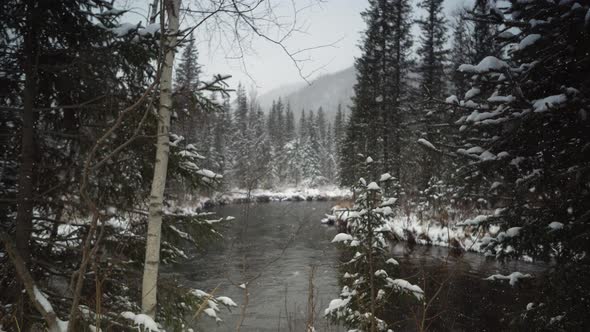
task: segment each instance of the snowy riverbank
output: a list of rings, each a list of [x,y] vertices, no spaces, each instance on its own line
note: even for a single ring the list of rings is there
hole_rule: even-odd
[[[412,213],[408,215],[399,212],[395,216],[389,219],[381,231],[388,233],[394,240],[407,242],[412,244],[442,246],[464,251],[468,251],[480,253],[487,255],[493,255],[485,248],[495,239],[515,236],[513,229],[506,232],[501,232],[499,227],[493,225],[488,227],[484,230],[478,230],[474,222],[481,219],[487,215],[481,215],[464,217],[460,220],[452,220],[445,223],[438,221],[434,219],[420,220],[417,215]],[[343,231],[346,220],[350,214],[355,213],[341,210],[334,215],[326,214],[326,218],[322,219],[322,223],[334,224]],[[530,260],[530,257],[523,257],[524,260]],[[496,249],[500,250],[500,246]]]
[[[290,187],[273,190],[256,189],[249,192],[246,190],[236,189],[223,193],[217,193],[209,197],[202,196],[197,198],[197,205],[200,209],[218,205],[235,204],[255,202],[270,202],[293,201],[325,201],[350,199],[353,196],[351,190],[339,188],[335,186],[325,186],[316,188],[296,188]]]
[[[425,221],[420,221],[415,214],[409,216],[403,215],[396,216],[387,222],[387,226],[393,237],[398,240],[411,242],[422,245],[430,245],[448,247],[468,251],[483,253],[483,247],[487,244],[489,239],[496,236],[500,228],[493,226],[485,231],[476,232],[471,227],[455,226],[455,222],[451,222],[451,226],[447,226],[435,220]]]

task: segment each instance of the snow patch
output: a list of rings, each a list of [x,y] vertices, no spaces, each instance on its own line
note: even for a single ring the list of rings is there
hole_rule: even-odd
[[[406,280],[402,279],[398,279],[392,280],[388,277],[388,286],[397,288],[400,290],[408,292],[413,294],[418,300],[422,300],[424,296],[424,292],[419,286],[411,284],[411,283]]]
[[[532,277],[532,275],[528,274],[524,274],[520,272],[514,272],[508,275],[496,274],[495,274],[488,277],[483,280],[487,280],[493,281],[498,280],[509,280],[509,284],[512,286],[515,286],[517,282],[521,279],[533,278]]]
[[[531,34],[522,39],[518,45],[518,50],[523,50],[537,42],[537,41],[541,39],[541,35],[539,34]]]
[[[157,332],[160,331],[157,323],[149,316],[145,314],[136,314],[129,311],[121,312],[121,316],[127,319],[132,320],[139,329],[143,328],[143,331]]]
[[[538,113],[545,112],[549,110],[554,108],[558,108],[562,105],[567,102],[567,96],[564,94],[560,94],[558,95],[554,95],[550,96],[534,101],[533,104],[534,112]]]
[[[421,138],[419,140],[418,138],[418,143],[428,148],[436,151],[437,150],[435,146],[432,143],[425,139]]]
[[[331,242],[333,243],[337,243],[349,241],[352,241],[353,239],[352,235],[345,233],[340,233],[336,235]]]
[[[372,190],[376,191],[380,190],[380,188],[377,184],[376,182],[371,182],[367,187],[368,190]]]
[[[379,181],[380,182],[384,182],[389,180],[393,178],[389,173],[383,173],[385,174],[381,174]]]
[[[507,63],[493,56],[487,56],[476,66],[467,64],[463,64],[457,69],[461,72],[472,73],[486,73],[492,71],[499,71],[509,67]]]

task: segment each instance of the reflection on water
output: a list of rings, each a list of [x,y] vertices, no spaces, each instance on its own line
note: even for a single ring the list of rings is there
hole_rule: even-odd
[[[408,331],[421,330],[416,326],[427,327],[431,331],[498,331],[507,330],[512,316],[525,310],[526,304],[532,301],[539,280],[547,265],[515,261],[502,262],[473,253],[465,253],[461,255],[453,255],[447,248],[416,246],[409,248],[404,244],[398,243],[392,246],[391,253],[400,263],[401,275],[424,289],[426,294],[427,311],[421,306],[391,308],[389,320],[397,322],[397,330]],[[496,273],[507,274],[517,271],[538,276],[535,280],[521,283],[513,287],[506,282],[491,282],[482,279]]]
[[[208,245],[204,252],[196,252],[188,262],[173,267],[171,271],[183,278],[188,286],[209,291],[220,285],[216,293],[231,297],[237,304],[245,303],[244,290],[236,286],[254,278],[248,286],[249,295],[247,308],[241,331],[303,331],[308,314],[308,289],[311,266],[316,266],[314,282],[316,291],[315,300],[316,331],[342,331],[338,327],[328,326],[322,314],[329,301],[339,294],[337,271],[339,250],[330,242],[336,233],[334,228],[322,225],[318,222],[331,205],[327,202],[286,202],[262,204],[225,206],[215,209],[220,216],[235,216],[236,220],[222,225],[220,231],[223,235],[223,240]],[[234,331],[240,320],[241,313],[239,308],[230,313],[225,311],[219,315],[224,321],[217,326],[212,320],[204,318],[198,323],[202,331]]]
[[[166,273],[174,273],[188,286],[209,291],[217,287],[216,294],[228,296],[240,305],[248,301],[243,321],[240,308],[233,309],[231,313],[226,310],[221,313],[222,323],[216,324],[210,319],[202,318],[197,328],[204,331],[235,331],[242,320],[241,331],[304,331],[305,322],[312,315],[308,312],[310,267],[315,266],[314,291],[315,310],[313,314],[317,331],[346,331],[341,327],[328,325],[322,314],[330,300],[338,296],[340,288],[338,284],[338,268],[340,253],[330,241],[337,232],[335,228],[319,224],[319,220],[333,203],[327,202],[285,202],[252,205],[236,205],[220,207],[215,209],[220,216],[233,216],[237,219],[220,226],[223,239],[207,245],[203,251],[193,252],[189,261],[166,268]],[[491,274],[517,271],[539,274],[544,266],[520,262],[503,264],[476,254],[466,254],[459,257],[450,256],[448,249],[437,247],[415,247],[411,249],[403,244],[397,244],[391,247],[391,254],[402,264],[401,275],[424,288],[427,295],[438,294],[424,317],[431,330],[494,331],[506,326],[500,320],[504,311],[523,310],[531,290],[526,287],[515,287],[483,281],[482,278]],[[391,308],[389,321],[397,321],[397,330],[416,330],[417,317],[421,317],[421,308]],[[248,297],[239,285],[249,280]]]

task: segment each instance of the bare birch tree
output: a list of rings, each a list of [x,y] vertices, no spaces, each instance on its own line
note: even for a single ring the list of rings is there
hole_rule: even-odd
[[[180,0],[163,0],[160,16],[160,21],[164,35],[162,49],[165,53],[160,80],[160,99],[159,104],[156,155],[153,179],[150,196],[147,238],[142,288],[142,311],[155,319],[157,302],[157,283],[160,258],[161,226],[162,222],[164,193],[167,174],[169,154],[169,138],[170,118],[172,103],[172,77],[176,45],[179,28],[179,18]],[[166,30],[164,26],[166,15],[168,20]]]

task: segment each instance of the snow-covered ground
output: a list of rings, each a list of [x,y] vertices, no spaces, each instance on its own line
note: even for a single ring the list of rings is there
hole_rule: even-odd
[[[382,231],[388,232],[394,238],[401,241],[414,242],[421,245],[431,245],[449,247],[466,251],[476,252],[485,254],[485,248],[492,238],[495,238],[501,235],[499,227],[495,226],[490,226],[484,230],[477,230],[477,226],[473,222],[484,218],[487,215],[479,215],[475,216],[471,219],[461,220],[452,220],[448,222],[449,226],[445,223],[432,219],[420,220],[416,214],[407,215],[397,211],[394,217],[390,218],[387,222]],[[322,219],[322,223],[338,224],[347,219],[350,215],[354,215],[355,211],[348,211],[344,209],[333,209],[333,214],[326,214],[326,218]],[[504,236],[510,236],[509,232],[506,232]]]
[[[238,189],[234,189],[224,193],[217,193],[210,197],[200,197],[196,198],[197,206],[204,207],[227,204],[254,202],[299,201],[323,201],[347,199],[352,198],[352,192],[347,189],[342,189],[335,186],[326,186],[315,188],[296,188],[290,187],[273,190],[254,189],[249,194],[247,190]]]
[[[387,224],[391,233],[395,238],[406,241],[410,240],[422,245],[431,245],[458,248],[467,251],[482,252],[487,239],[497,234],[500,228],[493,226],[485,231],[476,232],[473,227],[467,226],[455,226],[455,222],[450,222],[450,227],[435,220],[424,221],[420,221],[415,214],[410,215],[399,215],[389,220]]]

